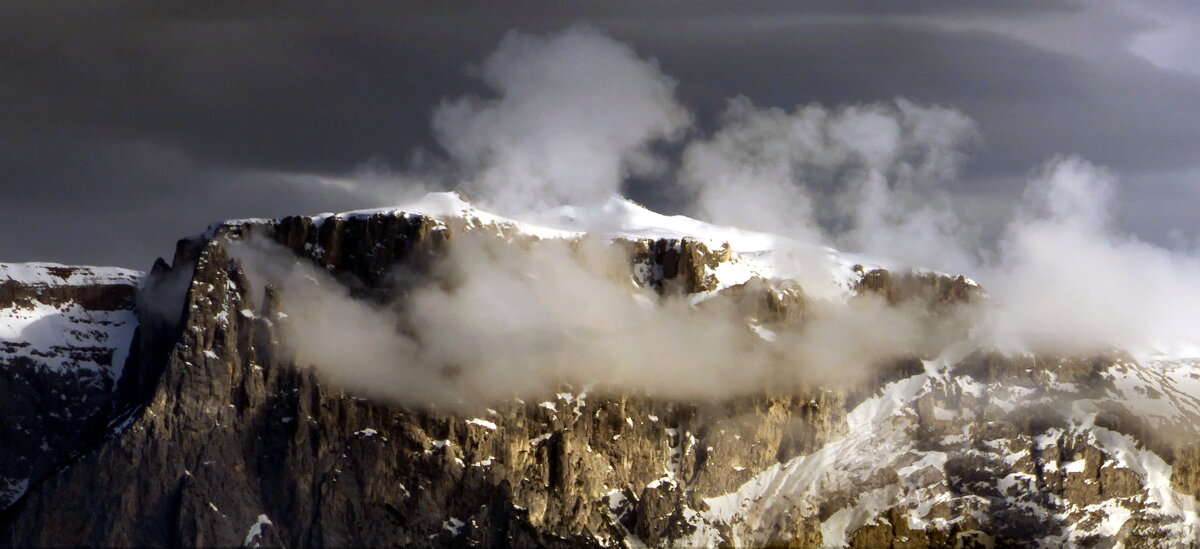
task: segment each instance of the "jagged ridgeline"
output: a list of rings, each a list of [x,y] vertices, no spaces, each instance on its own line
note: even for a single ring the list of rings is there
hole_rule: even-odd
[[[985,297],[970,280],[931,273],[879,269],[854,261],[832,261],[833,294],[762,269],[761,252],[718,240],[628,232],[596,241],[542,232],[467,209],[424,216],[394,211],[228,223],[180,243],[171,266],[161,261],[140,285],[137,330],[124,369],[86,388],[31,358],[3,374],[46,393],[73,391],[96,402],[83,421],[44,443],[54,451],[38,455],[31,443],[0,448],[15,499],[0,521],[0,542],[6,545],[439,546],[632,546],[756,545],[914,547],[1003,543],[1090,544],[1119,539],[1128,546],[1190,543],[1197,536],[1197,454],[1191,442],[1200,412],[1200,365],[1188,362],[1141,364],[1119,353],[1088,357],[1006,356],[973,348],[956,310]],[[759,385],[730,377],[728,395],[706,383],[658,385],[659,376],[581,380],[575,367],[535,371],[556,375],[492,392],[455,381],[484,371],[413,322],[414,307],[475,289],[477,263],[445,260],[468,251],[495,271],[516,270],[506,257],[557,268],[565,256],[596,268],[542,272],[527,285],[547,296],[558,290],[545,273],[596,275],[658,321],[668,315],[716,315],[747,359],[720,376],[743,371]],[[883,352],[860,355],[871,363],[844,376],[766,376],[792,358],[805,366],[826,357],[800,351],[875,318],[911,318],[913,309],[924,313],[902,338],[876,342]],[[410,353],[383,357],[382,366],[406,373],[399,378],[350,376],[311,347],[341,348],[366,326],[314,317],[300,297],[329,297],[363,315]],[[647,360],[589,349],[588,358],[628,358],[640,367],[691,355],[666,349]],[[831,322],[837,301],[871,314]],[[528,355],[543,369],[563,356],[536,348]],[[460,346],[496,351],[484,340],[463,332]],[[563,246],[544,265],[536,262],[542,246]],[[382,381],[415,384],[419,390],[372,387]],[[342,328],[323,336],[296,323]],[[901,354],[886,342],[921,343]],[[30,426],[51,413],[30,411]],[[12,312],[36,304],[9,303]],[[47,463],[22,469],[8,464]]]

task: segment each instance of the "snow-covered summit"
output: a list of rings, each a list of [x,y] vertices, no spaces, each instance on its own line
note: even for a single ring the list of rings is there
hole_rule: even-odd
[[[74,266],[55,263],[0,263],[0,284],[11,282],[29,285],[64,286],[76,286],[100,284],[124,284],[133,283],[140,279],[143,273],[135,270],[116,267]]]
[[[66,456],[89,424],[90,419],[107,405],[123,369],[138,322],[134,308],[137,289],[142,272],[114,267],[71,266],[52,263],[0,263],[0,385],[7,389],[3,396],[6,422],[0,425],[0,440],[4,441],[0,459],[0,510],[24,494],[31,481],[45,474]]]
[[[395,206],[351,211],[335,214],[323,214],[313,217],[317,222],[332,217],[346,218],[386,213],[402,213],[426,215],[437,218],[453,217],[475,219],[484,225],[497,225],[513,229],[519,233],[546,238],[572,238],[586,233],[616,237],[659,239],[688,237],[717,242],[728,242],[735,252],[758,252],[776,249],[791,239],[776,235],[717,225],[678,215],[666,215],[655,212],[625,197],[614,195],[605,201],[585,206],[565,205],[542,211],[527,211],[505,216],[475,206],[456,191],[428,193],[416,199]]]
[[[66,266],[54,263],[0,263],[0,333],[0,365],[18,362],[58,371],[85,369],[99,372],[112,370],[114,379],[119,375],[136,322],[134,298],[142,272],[113,267]],[[116,288],[104,291],[93,291],[97,287]]]
[[[612,239],[650,240],[686,238],[701,241],[714,250],[729,246],[731,257],[716,268],[721,287],[739,284],[753,277],[791,279],[800,282],[811,295],[819,297],[845,296],[860,275],[856,267],[861,266],[869,270],[880,267],[891,268],[890,264],[779,235],[714,224],[681,215],[663,215],[622,196],[614,195],[605,201],[584,206],[564,205],[541,211],[529,211],[508,215],[493,213],[475,205],[456,192],[431,192],[397,206],[321,214],[310,217],[315,225],[333,218],[347,219],[381,214],[402,215],[421,215],[443,220],[452,218],[469,220],[468,227],[503,229],[504,234],[520,234],[544,239],[563,238],[578,238],[586,234]],[[248,219],[231,221],[224,223],[238,225],[265,221]]]
[[[338,214],[343,216],[384,211],[397,211],[422,214],[438,217],[450,216],[475,218],[486,224],[497,224],[511,227],[523,233],[548,238],[578,236],[585,233],[620,238],[670,239],[691,238],[718,243],[728,243],[733,251],[739,253],[759,253],[799,244],[793,239],[779,235],[719,225],[680,215],[667,215],[655,212],[634,201],[614,194],[605,201],[586,205],[564,205],[539,211],[526,211],[507,216],[486,211],[469,202],[456,192],[433,192],[397,207]]]

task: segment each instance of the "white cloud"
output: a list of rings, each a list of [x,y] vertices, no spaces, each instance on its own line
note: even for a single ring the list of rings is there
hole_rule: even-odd
[[[631,174],[653,173],[664,166],[650,148],[656,142],[677,139],[691,124],[690,114],[675,100],[675,81],[662,73],[655,61],[641,58],[628,46],[614,40],[590,26],[578,25],[550,36],[534,36],[510,32],[481,66],[478,77],[498,94],[493,98],[467,96],[445,103],[434,113],[433,126],[440,145],[449,153],[472,196],[511,214],[523,209],[602,200],[620,191],[621,183]]]
[[[967,265],[966,257],[950,258],[948,250],[960,250],[962,245],[945,246],[962,235],[961,227],[938,186],[953,177],[975,132],[972,120],[953,109],[921,106],[900,98],[892,102],[827,107],[807,104],[789,112],[779,108],[760,108],[741,96],[730,101],[717,131],[710,137],[691,141],[684,153],[680,179],[696,194],[695,215],[717,222],[779,233],[810,242],[824,242],[910,264],[949,268]]]

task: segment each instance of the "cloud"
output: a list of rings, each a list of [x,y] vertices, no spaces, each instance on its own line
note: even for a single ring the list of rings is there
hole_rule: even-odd
[[[693,214],[721,223],[785,234],[813,246],[832,245],[899,268],[916,267],[965,274],[981,282],[993,299],[970,321],[982,323],[975,336],[978,344],[1012,351],[1084,353],[1119,348],[1144,356],[1155,353],[1190,354],[1200,349],[1200,293],[1192,282],[1200,275],[1200,258],[1189,247],[1163,248],[1122,232],[1114,221],[1119,182],[1115,174],[1076,156],[1053,156],[1029,182],[994,247],[985,246],[978,227],[962,216],[949,194],[967,150],[976,138],[974,122],[954,109],[917,105],[906,100],[830,107],[807,105],[789,111],[757,107],[744,97],[732,100],[712,135],[690,141],[685,149],[680,176],[694,195]],[[810,257],[786,271],[799,279],[827,269]]]
[[[266,238],[252,235],[225,244],[258,289],[269,283],[277,289],[287,316],[275,322],[298,364],[313,364],[336,381],[361,392],[411,405],[475,409],[513,398],[549,397],[567,383],[593,394],[643,392],[667,398],[692,399],[722,398],[808,384],[852,383],[885,362],[923,350],[935,353],[945,339],[940,317],[923,310],[892,306],[880,297],[868,296],[847,303],[811,299],[805,306],[803,324],[771,323],[775,337],[767,341],[749,327],[760,295],[748,290],[742,299],[725,297],[694,306],[689,296],[669,292],[663,295],[637,282],[627,247],[599,238],[510,241],[483,231],[457,234],[424,277],[399,272],[388,289],[395,299],[385,304],[355,298],[333,275]]]
[[[961,236],[961,225],[950,210],[947,196],[939,185],[954,177],[976,132],[974,122],[956,110],[933,106],[921,106],[900,98],[892,102],[825,107],[815,104],[800,106],[790,112],[777,108],[759,108],[745,97],[731,99],[712,136],[690,142],[684,152],[680,178],[694,194],[693,214],[720,223],[784,234],[809,242],[825,242],[908,264],[950,269],[970,264],[966,256],[949,257],[948,250],[960,250],[962,245],[945,246]]]
[[[289,316],[280,325],[299,363],[315,364],[340,381],[364,391],[416,405],[462,406],[553,392],[564,382],[593,390],[643,391],[670,398],[722,398],[777,387],[850,382],[901,356],[934,354],[951,339],[946,319],[971,315],[971,309],[931,310],[921,301],[890,303],[874,294],[853,298],[816,291],[801,297],[802,322],[771,323],[769,339],[753,331],[766,287],[758,283],[696,306],[689,297],[670,291],[662,295],[636,279],[628,247],[599,237],[511,241],[479,231],[455,236],[427,274],[397,270],[387,305],[357,300],[328,273],[261,238],[229,244],[257,286],[275,284]],[[587,205],[618,193],[628,176],[663,167],[652,151],[654,142],[680,138],[692,117],[673,97],[673,82],[631,49],[585,26],[546,37],[509,34],[478,72],[499,94],[493,99],[466,97],[442,105],[433,120],[448,159],[424,171],[365,173],[363,187],[375,189],[391,179],[406,188],[432,176],[463,177],[465,186],[506,213],[526,212],[560,204]],[[865,241],[909,222],[901,208],[917,207],[916,193],[954,175],[974,126],[964,116],[947,108],[918,106],[906,100],[829,108],[811,104],[793,112],[755,107],[747,98],[733,99],[713,135],[687,140],[680,176],[704,213],[718,221],[785,232],[797,245],[788,252],[805,273],[784,272],[804,283],[831,285],[831,265],[822,245],[840,230]],[[826,217],[795,209],[798,203],[837,209]],[[881,223],[867,224],[876,215],[890,215]],[[344,180],[321,183],[342,189]],[[604,225],[612,220],[578,219]]]
[[[959,111],[936,106],[921,106],[905,100],[829,107],[808,104],[789,111],[757,107],[743,97],[732,100],[712,135],[690,141],[685,150],[680,176],[694,194],[693,213],[713,221],[789,235],[811,244],[835,246],[899,268],[916,267],[966,274],[981,282],[993,299],[978,316],[977,344],[1010,350],[1084,353],[1116,347],[1142,355],[1196,353],[1200,340],[1200,293],[1191,282],[1200,276],[1200,259],[1190,247],[1164,248],[1122,232],[1114,222],[1119,183],[1115,174],[1076,156],[1057,156],[1046,162],[1028,184],[1018,207],[1011,213],[994,248],[986,245],[979,228],[963,217],[950,195],[958,170],[977,135],[974,123]],[[805,273],[802,263],[788,274]]]
[[[994,249],[982,248],[949,195],[978,129],[960,110],[905,100],[835,105],[807,104],[788,110],[757,105],[746,97],[732,98],[708,132],[690,127],[691,115],[674,97],[674,83],[651,61],[588,26],[544,36],[509,34],[477,70],[496,96],[458,98],[439,107],[433,121],[447,157],[433,160],[417,154],[407,171],[369,162],[348,178],[273,171],[253,175],[260,185],[289,185],[309,177],[308,186],[336,195],[361,192],[378,197],[463,178],[462,184],[506,214],[608,199],[633,175],[657,171],[684,188],[691,213],[714,222],[786,235],[776,276],[798,280],[803,313],[795,322],[771,321],[759,312],[766,287],[760,281],[694,305],[690,296],[653,290],[636,278],[627,246],[598,237],[510,240],[481,231],[457,234],[426,273],[396,270],[384,289],[390,301],[358,300],[335,276],[261,236],[227,243],[256,287],[277,286],[289,317],[277,323],[298,363],[313,364],[349,387],[413,405],[470,406],[552,393],[564,382],[593,391],[644,391],[668,398],[719,398],[784,387],[852,382],[903,356],[931,358],[956,341],[1013,351],[1085,353],[1117,347],[1139,352],[1170,351],[1200,340],[1199,259],[1187,251],[1163,249],[1122,233],[1113,225],[1117,176],[1076,156],[1055,157],[1036,172]],[[933,267],[978,278],[992,299],[937,307],[918,298],[891,302],[879,296],[824,292],[833,272],[825,245],[886,259],[891,266]],[[683,150],[677,166],[654,154],[657,146],[672,141]],[[163,163],[143,163],[158,174],[190,159],[162,154]],[[762,337],[752,326],[768,327],[771,337]]]
[[[743,93],[758,105],[790,108],[802,101],[861,104],[903,95],[919,104],[952,105],[978,122],[989,146],[977,149],[950,194],[984,203],[995,220],[1019,196],[1024,172],[1056,151],[1076,151],[1123,174],[1128,203],[1123,223],[1144,238],[1161,241],[1173,226],[1194,234],[1198,223],[1183,205],[1198,198],[1194,184],[1167,200],[1158,175],[1189,171],[1197,164],[1200,100],[1192,75],[1163,71],[1126,53],[1132,15],[1120,13],[1112,26],[1093,20],[1078,2],[956,2],[952,7],[921,2],[813,4],[799,16],[795,2],[756,3],[753,8],[714,2],[625,2],[543,4],[519,14],[499,4],[377,3],[290,10],[284,25],[271,7],[224,4],[175,9],[138,3],[72,4],[68,9],[38,2],[9,6],[0,21],[7,44],[0,56],[4,72],[0,102],[22,108],[0,111],[0,186],[7,198],[0,211],[13,229],[3,260],[48,260],[148,267],[155,255],[169,254],[171,241],[218,219],[361,208],[379,202],[333,196],[310,178],[295,177],[292,186],[256,185],[251,176],[275,173],[348,178],[361,161],[376,157],[404,172],[414,147],[443,155],[429,129],[429,112],[440,100],[472,92],[487,100],[499,96],[462,67],[482,60],[510,28],[546,35],[581,20],[591,21],[678,80],[675,94],[706,130],[729,97]],[[130,178],[144,161],[138,154],[96,164],[89,151],[127,143],[147,143],[189,158],[188,172]],[[626,184],[641,203],[677,214],[687,204],[659,178],[647,177]],[[87,209],[61,198],[65,196],[88,196]],[[100,214],[121,211],[117,224]],[[83,224],[93,239],[79,241]]]
[[[479,79],[495,92],[495,97],[467,96],[443,103],[433,114],[433,127],[439,145],[446,151],[466,189],[473,196],[504,211],[600,201],[620,192],[622,182],[629,176],[661,173],[664,164],[651,147],[658,142],[678,139],[689,126],[692,118],[675,97],[676,82],[662,73],[655,61],[640,58],[631,48],[586,25],[577,25],[546,37],[509,32],[478,70]]]
[[[1200,343],[1200,290],[1194,282],[1200,278],[1200,257],[1186,250],[1173,250],[1153,245],[1119,231],[1112,222],[1117,183],[1115,175],[1078,157],[1066,156],[1050,159],[1028,185],[1024,200],[1001,243],[997,262],[983,267],[981,276],[1001,308],[994,313],[1000,340],[1018,341],[1026,348],[1064,351],[1116,347],[1142,353],[1193,354]]]

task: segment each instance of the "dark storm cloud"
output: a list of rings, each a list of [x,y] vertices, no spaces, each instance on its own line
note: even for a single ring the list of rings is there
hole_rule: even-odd
[[[1056,153],[1080,153],[1123,174],[1132,197],[1154,197],[1156,190],[1195,201],[1195,187],[1180,182],[1200,158],[1200,88],[1194,75],[1164,70],[1124,53],[1108,59],[1078,55],[1007,32],[1005,24],[1049,18],[1068,20],[1087,10],[1072,2],[768,2],[764,3],[665,2],[387,3],[190,4],[176,3],[13,3],[0,7],[0,214],[0,259],[119,264],[144,268],[178,238],[222,218],[339,210],[372,205],[346,191],[328,185],[287,183],[270,173],[348,174],[368,160],[403,168],[416,148],[437,152],[429,130],[429,114],[445,98],[488,91],[469,73],[511,28],[537,34],[586,20],[660,62],[664,72],[678,79],[680,100],[697,112],[700,129],[708,128],[726,99],[742,93],[762,105],[787,107],[815,101],[831,104],[898,98],[956,107],[977,121],[984,138],[957,191],[984,211],[989,203],[1014,200],[1032,166]],[[1200,228],[1184,207],[1149,216],[1161,199],[1133,200],[1125,213],[1129,226],[1162,240],[1173,227],[1193,236]],[[666,210],[678,207],[668,190],[643,181],[633,183],[634,196]]]

